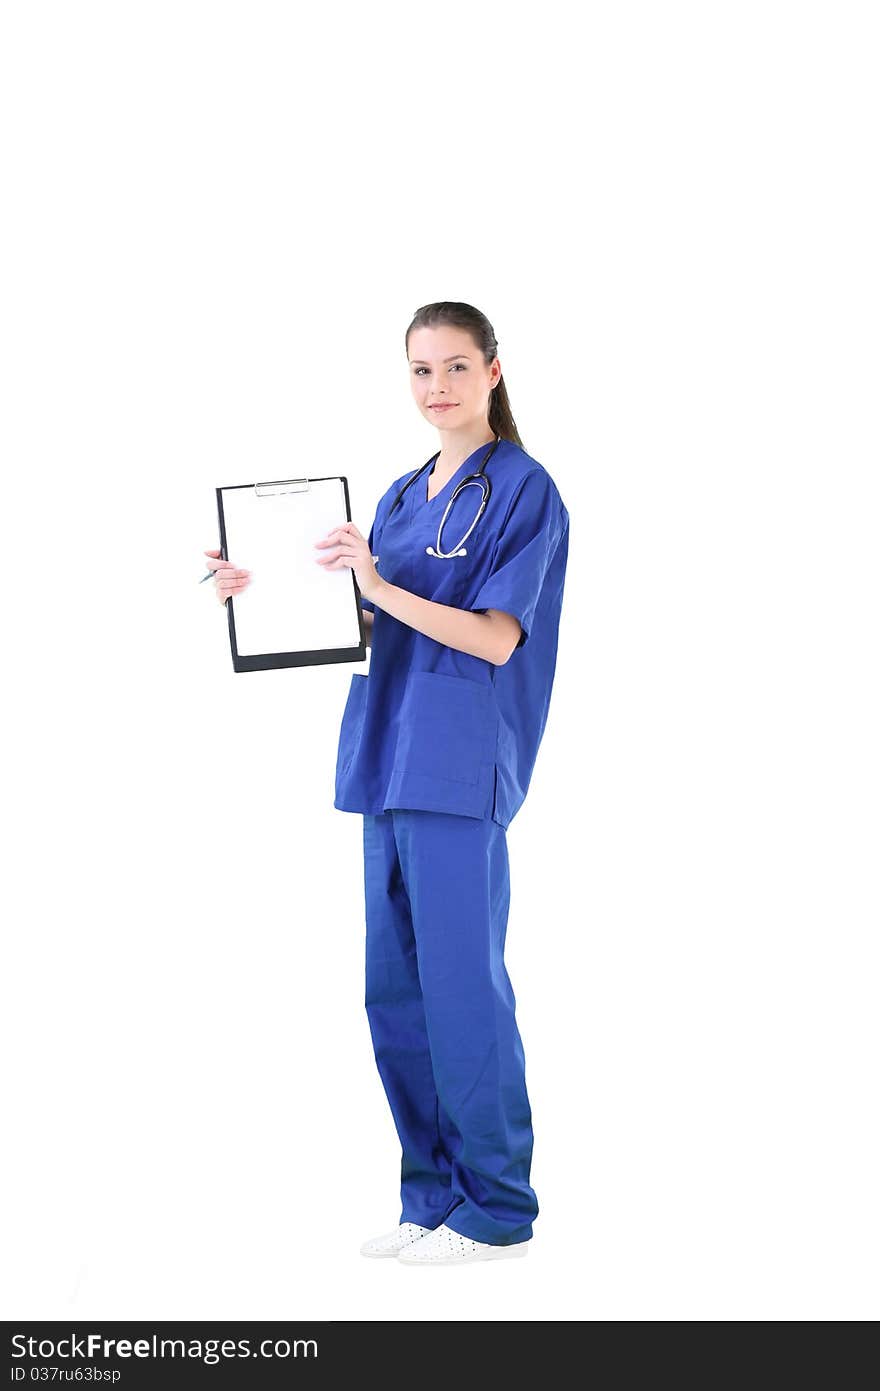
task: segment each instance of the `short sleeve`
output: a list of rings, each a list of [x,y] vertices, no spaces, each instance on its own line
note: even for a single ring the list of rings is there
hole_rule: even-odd
[[[529,638],[534,614],[546,576],[566,523],[567,515],[558,492],[548,473],[542,469],[527,473],[515,494],[493,552],[490,572],[468,608],[472,610],[498,609],[516,617],[522,630],[517,646],[522,647]]]

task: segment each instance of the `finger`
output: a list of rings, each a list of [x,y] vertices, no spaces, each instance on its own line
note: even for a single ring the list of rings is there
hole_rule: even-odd
[[[357,527],[351,521],[330,531],[325,538],[315,543],[316,545],[325,546],[332,543],[332,538],[340,536],[353,536],[363,539]]]
[[[203,554],[216,558],[220,556],[220,550],[205,550]]]
[[[323,566],[325,568],[329,568],[332,563],[341,558],[344,558],[351,562],[357,561],[358,557],[356,552],[350,549],[340,546],[335,549],[333,553],[325,556],[318,556],[314,558],[316,563]]]

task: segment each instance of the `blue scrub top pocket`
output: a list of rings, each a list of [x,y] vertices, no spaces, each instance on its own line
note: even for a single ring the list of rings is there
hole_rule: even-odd
[[[408,676],[401,706],[391,777],[384,808],[394,807],[433,810],[485,818],[491,814],[494,785],[494,767],[498,717],[492,687],[466,678],[442,673],[415,671]]]

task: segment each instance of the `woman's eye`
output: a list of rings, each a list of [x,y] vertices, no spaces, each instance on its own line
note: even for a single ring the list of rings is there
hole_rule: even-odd
[[[452,367],[465,371],[467,370],[466,365],[462,363],[455,363]],[[414,375],[418,376],[422,373],[428,370],[427,368],[419,367],[414,370]]]

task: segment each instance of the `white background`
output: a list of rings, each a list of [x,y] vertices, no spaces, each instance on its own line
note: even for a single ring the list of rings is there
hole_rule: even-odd
[[[877,400],[878,361],[877,58],[868,3],[313,6],[152,3],[6,4],[1,22],[4,788],[4,1317],[635,1320],[864,1319],[877,1317]],[[199,576],[217,536],[215,486],[316,472],[348,475],[354,519],[366,535],[381,491],[439,447],[410,397],[403,334],[417,306],[444,297],[472,302],[489,315],[522,441],[554,478],[571,515],[571,545],[554,700],[528,799],[509,831],[512,897],[508,942],[536,1134],[532,1179],[542,1207],[528,1259],[430,1273],[359,1257],[360,1242],[399,1220],[399,1147],[374,1062],[364,1007],[361,818],[332,808],[336,745],[350,666],[233,674],[224,612]]]

